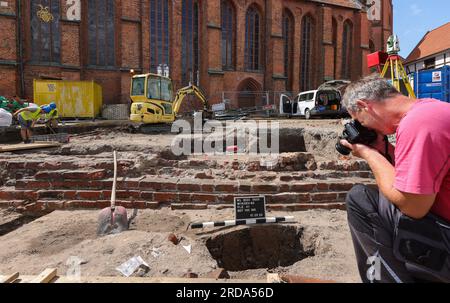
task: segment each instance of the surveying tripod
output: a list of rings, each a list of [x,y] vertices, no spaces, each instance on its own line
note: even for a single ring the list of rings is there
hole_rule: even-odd
[[[416,99],[416,96],[412,88],[402,62],[401,58],[398,54],[400,50],[398,36],[394,35],[389,38],[387,45],[388,55],[389,55],[381,74],[381,77],[384,78],[390,68],[392,84],[400,93],[401,91],[401,87],[400,83],[403,82],[407,90],[410,97]]]

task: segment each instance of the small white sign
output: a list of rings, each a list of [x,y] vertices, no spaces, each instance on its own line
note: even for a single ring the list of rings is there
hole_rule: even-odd
[[[81,5],[80,0],[66,0],[67,10],[66,16],[67,20],[72,21],[80,21],[81,19]]]
[[[433,72],[432,75],[432,82],[441,82],[442,80],[442,72],[440,71],[436,72]]]
[[[8,7],[8,2],[4,1],[0,1],[0,7]]]
[[[212,108],[213,112],[222,111],[224,111],[226,108],[226,104],[224,103],[218,103],[220,104],[216,104],[212,105]]]
[[[370,21],[380,21],[381,19],[381,0],[373,0],[371,1],[367,1],[367,5],[370,5],[370,8],[368,9],[367,16]]]

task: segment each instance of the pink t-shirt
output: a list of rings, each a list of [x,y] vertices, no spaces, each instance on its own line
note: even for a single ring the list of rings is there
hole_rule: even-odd
[[[401,121],[397,131],[397,143],[395,151],[396,165],[395,188],[402,192],[414,194],[419,194],[428,195],[437,194],[436,200],[431,212],[449,221],[450,221],[450,104],[433,99],[422,99],[418,101]]]

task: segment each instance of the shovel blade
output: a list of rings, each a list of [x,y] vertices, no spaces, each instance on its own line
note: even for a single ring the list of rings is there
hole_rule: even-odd
[[[98,224],[97,233],[99,236],[120,233],[124,231],[128,230],[128,223],[127,212],[125,208],[120,206],[115,208],[113,212],[111,208],[106,208],[101,211],[98,218]]]

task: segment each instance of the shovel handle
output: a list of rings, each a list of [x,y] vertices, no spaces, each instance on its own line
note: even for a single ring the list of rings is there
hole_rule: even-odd
[[[115,208],[116,196],[117,178],[117,153],[118,152],[114,151],[114,172],[113,185],[111,195],[111,209],[114,210]]]

